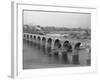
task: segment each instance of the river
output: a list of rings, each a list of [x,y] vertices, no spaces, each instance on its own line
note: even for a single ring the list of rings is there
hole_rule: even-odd
[[[45,54],[42,49],[37,47],[37,46],[29,42],[25,41],[23,41],[23,69],[33,69],[46,68],[50,68],[65,67],[72,67],[79,66],[81,65],[71,64],[65,63],[65,62],[62,57],[60,58],[57,56],[48,56],[46,52]]]

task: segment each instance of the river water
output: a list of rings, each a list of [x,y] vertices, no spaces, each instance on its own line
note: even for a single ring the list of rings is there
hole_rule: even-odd
[[[36,45],[26,41],[23,41],[23,69],[33,69],[46,68],[50,68],[65,67],[70,67],[81,66],[79,65],[73,64],[65,63],[65,59],[64,61],[62,57],[59,58],[58,56],[48,56],[46,52],[45,54],[41,48],[37,48],[39,47],[37,46]],[[79,60],[82,62],[84,60]],[[84,59],[83,56],[81,57]]]

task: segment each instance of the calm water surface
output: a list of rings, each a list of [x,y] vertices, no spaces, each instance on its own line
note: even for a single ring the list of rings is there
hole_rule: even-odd
[[[39,50],[38,46],[35,45],[31,43],[24,41],[23,44],[23,69],[29,69],[44,68],[50,68],[63,67],[67,67],[78,66],[80,65],[70,64],[65,63],[65,61],[61,58],[63,57],[52,56],[48,56],[46,52],[45,54],[41,48]],[[82,54],[81,56],[83,57]]]

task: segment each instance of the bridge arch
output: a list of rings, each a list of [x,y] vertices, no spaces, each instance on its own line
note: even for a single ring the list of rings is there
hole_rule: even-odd
[[[52,39],[50,38],[48,38],[47,43],[47,47],[51,47],[52,43]]]
[[[72,52],[72,47],[71,43],[67,40],[65,41],[64,41],[63,45],[63,49],[67,50],[68,52]]]
[[[40,45],[41,41],[40,43],[41,40],[41,37],[39,35],[37,38],[37,43],[39,47]]]
[[[32,35],[30,35],[30,39],[32,39]]]
[[[47,43],[47,53],[50,53],[51,52],[52,42],[52,38],[48,38]]]
[[[38,35],[37,40],[41,40],[41,37],[39,36]]]
[[[79,49],[81,45],[81,42],[77,42],[74,47],[75,49]]]
[[[56,49],[61,48],[61,43],[59,39],[56,39],[54,42],[54,49]]]
[[[34,36],[34,40],[36,40],[36,36]]]
[[[79,64],[79,51],[78,51],[80,47],[81,43],[82,42],[77,42],[74,47],[74,51],[75,50],[74,52],[75,56],[74,54],[72,62],[75,64]]]
[[[44,36],[42,39],[42,46],[45,46],[46,44],[46,38]]]
[[[27,35],[27,39],[29,39],[29,35]]]
[[[42,37],[41,46],[44,53],[45,55],[46,43],[46,38],[44,37]]]

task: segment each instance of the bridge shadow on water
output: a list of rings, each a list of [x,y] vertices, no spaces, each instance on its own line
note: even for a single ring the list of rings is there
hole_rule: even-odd
[[[24,40],[23,41],[23,69],[29,69],[44,68],[51,68],[62,67],[66,67],[81,66],[78,64],[70,64],[70,62],[68,58],[68,56],[65,51],[64,53],[63,51],[62,56],[59,56],[59,52],[54,52],[53,55],[51,54],[52,52],[50,47],[46,48],[45,47],[44,45],[41,46],[38,44]]]

